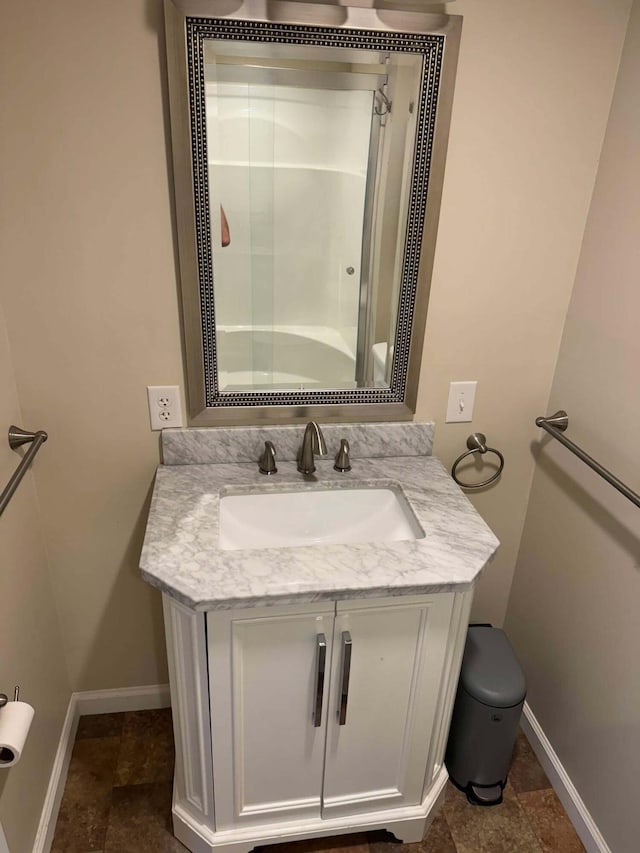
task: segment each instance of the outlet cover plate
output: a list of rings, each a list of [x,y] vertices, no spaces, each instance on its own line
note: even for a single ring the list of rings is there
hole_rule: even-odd
[[[471,422],[472,420],[475,397],[477,386],[477,381],[458,381],[450,383],[449,395],[445,422]]]
[[[180,386],[147,386],[150,421],[152,430],[161,430],[167,428],[184,427],[180,391]]]

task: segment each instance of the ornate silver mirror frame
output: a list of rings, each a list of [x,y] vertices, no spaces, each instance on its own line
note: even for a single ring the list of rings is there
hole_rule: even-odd
[[[303,2],[263,2],[257,0],[165,0],[166,33],[176,205],[189,421],[192,426],[310,419],[376,421],[411,419],[415,406],[435,245],[462,18],[454,16],[388,10],[350,7]],[[422,56],[422,78],[417,106],[418,114],[395,337],[389,387],[364,387],[336,390],[277,390],[218,393],[214,312],[213,263],[210,230],[204,90],[203,43],[207,38],[408,52]]]

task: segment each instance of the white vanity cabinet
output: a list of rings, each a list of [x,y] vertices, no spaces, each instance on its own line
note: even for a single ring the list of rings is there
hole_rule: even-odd
[[[472,593],[468,591],[373,599],[311,602],[307,604],[195,612],[164,596],[176,742],[176,774],[174,796],[174,833],[190,849],[199,853],[223,848],[241,853],[260,844],[386,827],[404,841],[420,841],[448,778],[442,762]]]
[[[321,709],[321,726],[315,727],[312,718],[314,703],[316,672],[324,657],[327,675],[332,648],[334,605],[328,603],[318,606],[281,607],[212,612],[207,615],[207,626],[214,772],[216,781],[214,792],[216,829],[276,821],[320,816],[327,708]],[[328,693],[328,682],[319,677],[318,691],[325,703]]]
[[[327,425],[325,439],[338,443],[348,428],[350,440],[381,456],[358,456],[349,475],[334,471],[332,459],[318,461],[315,481],[301,480],[295,459],[299,441],[294,427],[250,428],[254,459],[267,440],[275,443],[279,452],[277,480],[266,481],[255,463],[238,461],[233,455],[227,464],[198,456],[201,441],[211,450],[247,454],[245,433],[231,436],[226,430],[184,430],[182,453],[158,469],[140,564],[144,577],[163,593],[176,755],[172,814],[174,834],[192,853],[245,853],[260,845],[383,829],[405,842],[420,842],[443,796],[448,776],[443,761],[474,586],[499,543],[438,460],[414,452],[427,438],[422,424]],[[392,489],[424,535],[414,538],[264,547],[223,548],[220,541],[221,501],[228,495],[345,490],[352,489],[355,502],[369,489]],[[406,455],[383,455],[388,446]],[[286,515],[278,521],[281,531],[288,529]]]
[[[322,816],[326,818],[420,804],[422,798],[430,748],[453,602],[453,593],[406,599],[400,597],[379,602],[353,601],[338,602],[335,621],[331,675],[327,703],[327,731]],[[351,664],[344,708],[342,691],[345,660],[345,635],[351,640]],[[341,720],[340,710],[347,711]]]

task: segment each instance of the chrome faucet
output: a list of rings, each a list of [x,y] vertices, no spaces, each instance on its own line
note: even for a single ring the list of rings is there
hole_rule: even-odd
[[[324,438],[321,430],[319,426],[316,422],[312,421],[307,424],[304,435],[303,440],[298,459],[298,471],[306,475],[312,474],[316,470],[314,460],[314,453],[321,455],[326,455],[327,450]]]

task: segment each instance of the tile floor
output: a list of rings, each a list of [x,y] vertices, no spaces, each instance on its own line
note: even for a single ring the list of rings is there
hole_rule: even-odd
[[[174,756],[170,709],[81,717],[51,853],[184,853],[185,849],[171,834],[171,796]],[[469,806],[464,795],[449,784],[445,804],[422,843],[401,846],[386,832],[364,833],[261,848],[260,853],[439,853],[581,853],[584,849],[524,736],[519,734],[503,804],[486,808]]]

